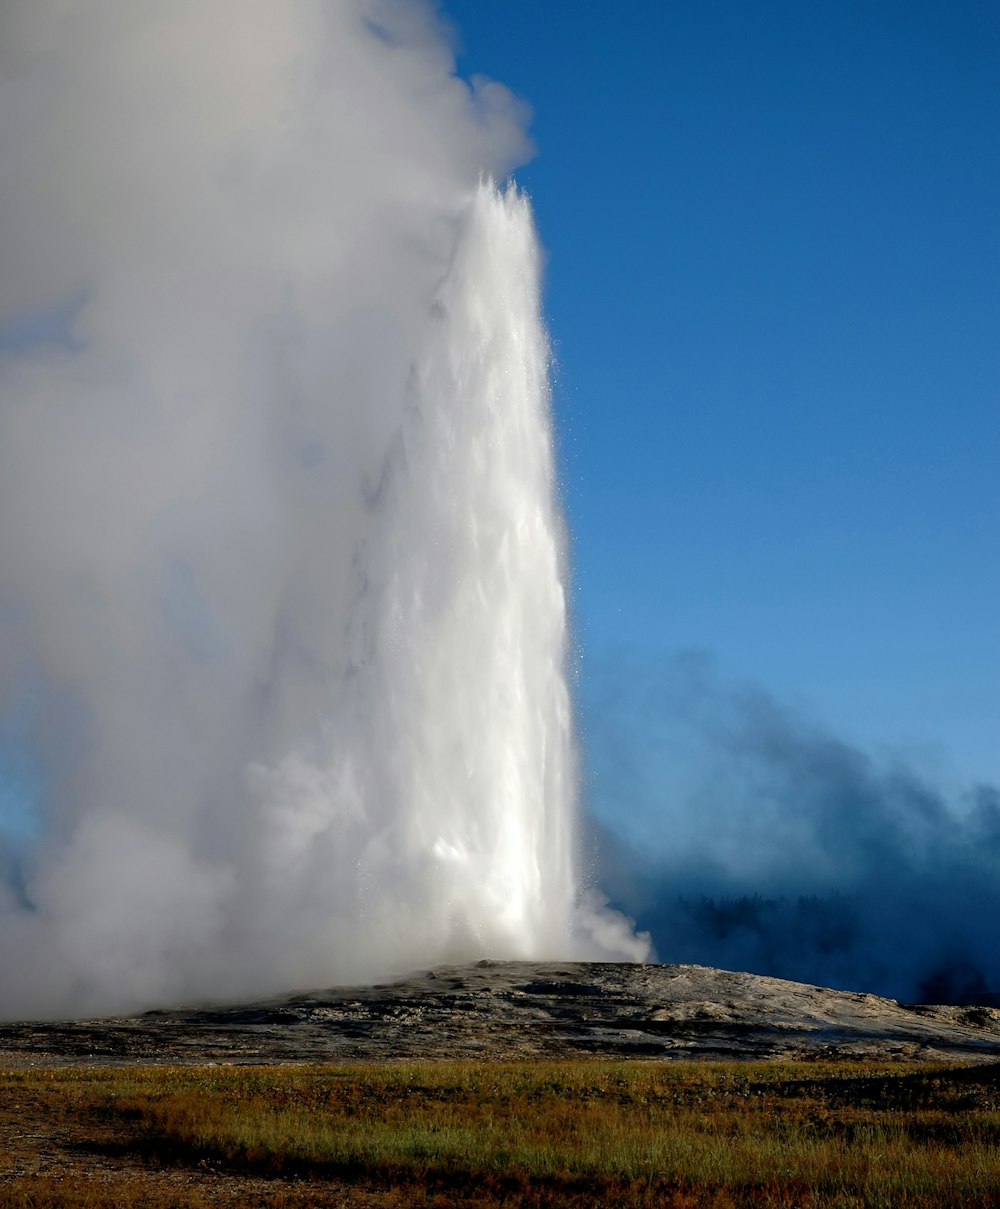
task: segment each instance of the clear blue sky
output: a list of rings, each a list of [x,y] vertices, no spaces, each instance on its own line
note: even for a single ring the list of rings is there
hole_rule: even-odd
[[[546,310],[558,358],[556,401],[564,490],[570,519],[584,703],[593,669],[625,653],[652,663],[681,649],[708,651],[722,677],[751,682],[865,751],[902,753],[955,790],[1000,775],[1000,8],[991,3],[672,0],[628,6],[529,0],[448,0],[444,7],[459,29],[460,72],[497,78],[532,103],[538,155],[516,175],[532,194],[548,262]]]

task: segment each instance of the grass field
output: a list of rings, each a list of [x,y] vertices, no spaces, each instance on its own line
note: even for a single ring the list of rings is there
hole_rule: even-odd
[[[838,1063],[709,1064],[607,1063],[551,1063],[135,1068],[0,1072],[0,1204],[25,1207],[154,1206],[226,1204],[420,1206],[814,1206],[957,1207],[1000,1206],[1000,1067],[881,1066]]]

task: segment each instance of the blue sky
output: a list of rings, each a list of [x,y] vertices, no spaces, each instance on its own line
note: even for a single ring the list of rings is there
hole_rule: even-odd
[[[556,406],[565,495],[571,527],[584,734],[601,724],[596,668],[657,665],[679,651],[703,650],[723,680],[754,683],[791,709],[878,758],[904,759],[953,793],[981,781],[1000,782],[998,492],[1000,365],[1000,10],[988,3],[801,3],[680,0],[635,6],[448,0],[444,8],[458,27],[462,74],[481,72],[505,83],[533,105],[537,157],[516,175],[532,194],[548,262],[546,310],[557,355]],[[597,794],[597,812],[619,808]]]

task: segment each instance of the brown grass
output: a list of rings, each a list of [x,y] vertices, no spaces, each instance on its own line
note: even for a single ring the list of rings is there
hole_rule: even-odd
[[[678,1064],[579,1062],[487,1064],[452,1063],[363,1066],[200,1067],[8,1073],[0,1076],[4,1117],[17,1107],[46,1119],[50,1133],[74,1138],[77,1169],[98,1182],[88,1193],[77,1177],[71,1189],[51,1175],[16,1176],[0,1187],[0,1204],[25,1206],[152,1205],[236,1203],[294,1206],[334,1204],[524,1206],[713,1206],[905,1207],[1000,1206],[1000,1067],[918,1067],[834,1064]]]

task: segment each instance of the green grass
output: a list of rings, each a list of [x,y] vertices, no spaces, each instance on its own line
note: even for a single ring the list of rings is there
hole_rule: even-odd
[[[879,1207],[1000,1206],[1000,1069],[823,1064],[451,1063],[334,1067],[151,1068],[0,1075],[4,1097],[17,1087],[38,1089],[68,1112],[88,1115],[106,1152],[138,1154],[150,1165],[188,1165],[309,1180],[346,1179],[372,1189],[406,1189],[410,1204],[546,1205]]]

